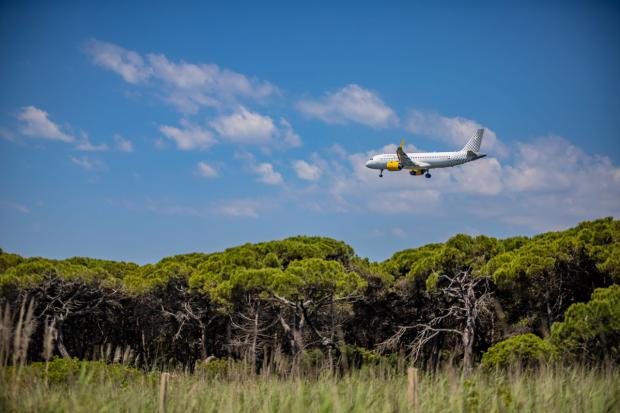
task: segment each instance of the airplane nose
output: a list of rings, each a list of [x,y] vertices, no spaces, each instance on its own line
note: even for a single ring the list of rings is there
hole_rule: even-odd
[[[366,162],[365,165],[367,168],[370,168],[370,165],[372,161],[370,160]]]

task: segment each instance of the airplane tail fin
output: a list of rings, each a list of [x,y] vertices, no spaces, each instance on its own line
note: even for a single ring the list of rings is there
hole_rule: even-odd
[[[463,148],[462,151],[469,151],[478,152],[480,149],[481,144],[484,131],[484,128],[480,128],[476,132],[469,140]]]

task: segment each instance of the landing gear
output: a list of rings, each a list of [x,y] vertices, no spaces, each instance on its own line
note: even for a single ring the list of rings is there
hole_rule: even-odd
[[[425,177],[427,178],[431,178],[431,174],[428,172],[426,172]]]
[[[379,176],[379,177],[383,177],[383,169],[381,169]]]

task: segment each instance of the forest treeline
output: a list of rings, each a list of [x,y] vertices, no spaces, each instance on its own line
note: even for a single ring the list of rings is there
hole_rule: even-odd
[[[259,371],[271,361],[285,358],[293,364],[320,358],[341,369],[384,360],[404,359],[430,371],[448,363],[468,369],[479,363],[492,369],[518,363],[525,366],[552,360],[591,364],[620,362],[620,221],[605,217],[565,231],[502,239],[483,236],[456,235],[447,241],[398,252],[381,263],[358,257],[349,245],[329,238],[298,236],[281,240],[239,246],[215,253],[193,253],[164,258],[156,264],[142,265],[80,257],[61,260],[23,257],[0,250],[0,305],[15,323],[32,304],[32,337],[27,356],[31,362],[54,356],[86,360],[102,358],[103,353],[116,353],[111,359],[130,358],[135,366],[151,369],[179,366],[189,369],[206,360],[229,358],[247,360]]]

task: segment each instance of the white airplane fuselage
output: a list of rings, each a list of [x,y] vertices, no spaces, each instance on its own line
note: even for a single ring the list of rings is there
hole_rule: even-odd
[[[485,157],[486,154],[479,152],[484,132],[484,129],[478,129],[465,145],[460,151],[446,152],[404,153],[404,139],[394,154],[380,154],[372,156],[365,164],[367,168],[380,170],[379,176],[382,177],[384,170],[393,171],[408,170],[411,175],[424,175],[429,179],[431,176],[428,170],[438,168],[453,167]]]
[[[408,153],[407,155],[410,159],[425,166],[423,167],[404,167],[398,168],[399,160],[397,154],[381,154],[372,156],[366,163],[367,168],[381,170],[390,170],[394,171],[403,169],[418,170],[425,170],[439,168],[452,167],[476,160],[486,156],[486,154],[469,154],[465,151],[459,151],[457,152],[439,152],[417,153]]]

